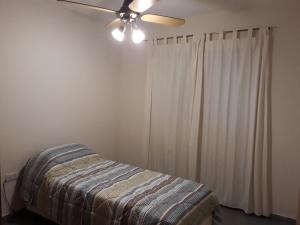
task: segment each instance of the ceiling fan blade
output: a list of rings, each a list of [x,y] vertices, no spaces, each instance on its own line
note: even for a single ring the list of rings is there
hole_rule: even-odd
[[[136,12],[142,13],[143,12],[151,8],[154,4],[158,2],[160,0],[133,0],[129,6],[130,9]]]
[[[123,24],[122,23],[121,19],[118,18],[109,23],[104,26],[108,27],[119,27]]]
[[[180,26],[185,24],[185,20],[180,18],[171,17],[158,15],[156,15],[152,14],[142,15],[141,20],[148,22],[160,24],[170,26]]]
[[[112,13],[116,13],[117,12],[111,9],[100,7],[96,6],[83,3],[79,2],[77,2],[66,0],[58,0],[56,1],[63,2],[79,5],[82,6],[92,9],[93,9],[104,12]]]

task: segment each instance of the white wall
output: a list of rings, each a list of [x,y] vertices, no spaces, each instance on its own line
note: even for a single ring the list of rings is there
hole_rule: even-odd
[[[143,136],[144,109],[145,89],[145,75],[147,62],[146,57],[146,44],[144,44],[138,45],[128,44],[123,46],[122,53],[121,52],[122,60],[120,66],[120,81],[119,86],[120,96],[119,103],[120,101],[119,118],[119,144],[118,159],[123,162],[144,167],[144,159],[141,146],[142,146]]]
[[[189,19],[184,27],[177,29],[165,29],[157,28],[152,32],[158,36],[174,34],[182,34],[187,33],[219,31],[225,29],[262,26],[268,25],[275,26],[274,39],[272,92],[273,148],[273,213],[292,218],[296,218],[297,198],[297,193],[300,186],[300,153],[299,149],[300,143],[300,27],[300,5],[299,1],[287,0],[289,1],[274,1],[273,3],[260,8],[254,8],[243,11],[223,11],[195,16]],[[146,65],[145,61],[147,52],[130,46],[124,46],[123,53],[122,73],[120,94],[122,103],[121,107],[120,122],[121,126],[120,135],[120,144],[119,160],[139,165],[143,165],[142,139],[144,104],[144,97]]]
[[[110,42],[109,32],[102,30],[100,24],[64,9],[53,0],[0,0],[0,143],[2,176],[7,172],[18,171],[31,155],[49,146],[69,142],[80,142],[95,148],[105,157],[114,159],[116,156],[121,161],[143,166],[142,138],[144,114],[144,99],[146,72],[146,46],[121,45]],[[296,218],[297,191],[300,185],[300,154],[299,150],[300,142],[300,44],[300,12],[299,1],[287,0],[264,8],[230,12],[226,11],[210,14],[199,15],[189,19],[187,25],[179,29],[154,28],[153,33],[159,36],[165,34],[216,31],[238,27],[269,25],[276,26],[274,33],[274,45],[272,95],[273,119],[273,180],[274,214]],[[123,60],[117,60],[120,52]]]
[[[101,153],[105,158],[114,159],[116,155],[117,142],[118,74],[118,56],[117,51],[110,42],[111,38],[106,37],[107,32],[100,29],[102,25],[64,8],[54,0],[0,0],[0,138],[2,181],[6,173],[20,170],[31,155],[48,147],[60,144],[77,142],[89,145]],[[10,196],[15,184],[9,184],[7,188]],[[6,205],[3,201],[4,210],[3,214],[7,213]]]

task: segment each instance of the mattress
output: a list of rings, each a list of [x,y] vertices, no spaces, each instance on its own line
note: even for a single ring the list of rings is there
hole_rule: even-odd
[[[69,144],[48,149],[30,159],[25,167],[21,188],[21,197],[29,208],[61,225],[162,225],[193,225],[212,224],[216,225],[221,223],[219,212],[218,202],[213,192],[208,189],[205,185],[181,178],[172,176],[101,158],[99,154],[83,145],[77,144]]]

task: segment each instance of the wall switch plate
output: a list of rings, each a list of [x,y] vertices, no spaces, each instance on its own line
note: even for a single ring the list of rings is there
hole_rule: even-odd
[[[7,173],[5,176],[5,181],[8,182],[14,181],[18,179],[18,174],[19,176],[18,172],[10,172],[12,173]]]

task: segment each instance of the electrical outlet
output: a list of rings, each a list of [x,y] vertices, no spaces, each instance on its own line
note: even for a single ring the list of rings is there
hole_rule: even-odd
[[[12,172],[5,175],[5,180],[6,182],[10,182],[14,181],[18,179],[18,174],[19,176],[18,172]]]

